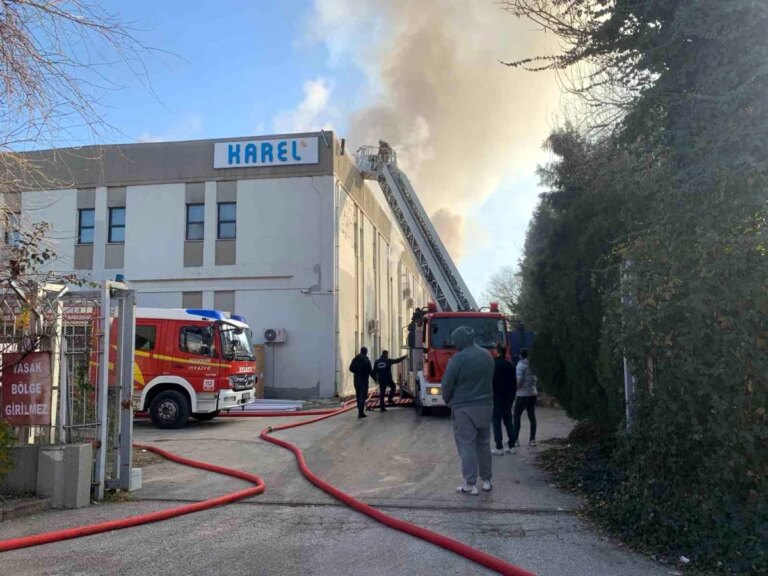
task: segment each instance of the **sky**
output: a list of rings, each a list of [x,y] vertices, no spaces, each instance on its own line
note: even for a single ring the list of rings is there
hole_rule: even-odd
[[[102,113],[112,129],[101,141],[126,142],[199,139],[332,129],[348,141],[348,150],[386,138],[398,152],[398,164],[406,172],[475,297],[479,299],[491,274],[503,266],[516,264],[522,253],[527,227],[538,198],[536,166],[549,160],[541,145],[561,115],[561,96],[555,76],[506,68],[500,62],[553,50],[546,35],[502,11],[494,0],[280,0],[220,0],[207,2],[183,0],[103,0],[105,9],[130,25],[136,37],[153,50],[143,59],[149,83],[117,65],[108,76],[117,86],[101,94]]]

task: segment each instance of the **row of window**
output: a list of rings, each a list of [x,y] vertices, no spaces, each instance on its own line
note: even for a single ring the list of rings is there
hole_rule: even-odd
[[[217,239],[232,239],[236,238],[236,203],[232,202],[219,202],[217,205]],[[186,240],[204,240],[204,232],[205,205],[201,203],[197,204],[187,204],[186,225]]]
[[[217,208],[217,239],[236,239],[236,202],[219,202]],[[186,240],[204,240],[205,204],[186,204]],[[125,239],[126,207],[111,207],[109,211],[108,243],[124,243]],[[78,223],[78,244],[94,244],[95,211],[93,208],[79,210]]]
[[[126,207],[109,208],[109,216],[108,243],[123,243],[125,239]],[[78,244],[93,244],[94,240],[95,214],[95,209],[80,209],[78,220]]]

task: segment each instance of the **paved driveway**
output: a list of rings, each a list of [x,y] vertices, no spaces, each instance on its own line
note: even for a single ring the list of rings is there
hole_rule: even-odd
[[[303,479],[290,452],[259,440],[259,430],[281,419],[224,419],[193,424],[180,431],[158,431],[145,422],[136,422],[136,441],[155,444],[178,454],[261,474],[267,484],[267,492],[244,502],[159,523],[0,555],[3,575],[160,574],[294,575],[485,574],[489,572],[453,554],[383,526],[343,506]],[[455,487],[461,482],[449,418],[442,416],[419,418],[410,408],[399,408],[358,421],[353,411],[306,427],[278,433],[301,447],[311,468],[320,476],[353,495],[396,516],[457,539],[544,576],[664,576],[670,570],[613,545],[575,515],[579,500],[552,487],[533,463],[536,451],[522,448],[517,455],[494,457],[494,491],[475,497],[456,494]],[[131,502],[99,505],[77,511],[52,511],[37,516],[0,524],[0,539],[161,509],[179,502],[199,500],[243,487],[242,482],[160,460],[144,467],[144,485]],[[571,424],[559,410],[539,410],[539,439],[567,434]]]

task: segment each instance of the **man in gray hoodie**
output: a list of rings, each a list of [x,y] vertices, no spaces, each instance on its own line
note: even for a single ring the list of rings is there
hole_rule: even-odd
[[[490,352],[476,345],[474,331],[466,326],[460,326],[451,333],[451,342],[460,351],[450,359],[442,380],[442,395],[447,405],[451,408],[455,440],[461,463],[465,484],[456,488],[459,493],[478,495],[477,478],[479,472],[484,492],[493,488],[491,484],[492,460],[490,446],[490,434],[493,402],[492,385],[494,369],[494,362]]]

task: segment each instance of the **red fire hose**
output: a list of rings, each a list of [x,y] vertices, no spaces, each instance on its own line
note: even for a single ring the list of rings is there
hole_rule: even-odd
[[[0,552],[7,551],[91,535],[169,519],[183,515],[227,504],[260,494],[265,491],[265,484],[259,476],[228,468],[184,458],[153,446],[136,444],[136,447],[151,451],[177,463],[241,479],[253,483],[253,487],[230,493],[214,498],[165,510],[100,523],[0,541]]]
[[[293,444],[269,435],[274,432],[314,423],[348,411],[355,407],[353,401],[347,401],[339,409],[328,411],[323,410],[321,415],[311,419],[265,428],[259,436],[266,441],[290,450],[295,454],[301,472],[312,483],[338,500],[357,511],[387,526],[444,548],[505,576],[535,576],[534,574],[493,556],[450,538],[388,515],[358,500],[321,479],[312,472],[307,465],[301,450]],[[136,445],[178,463],[234,477],[254,483],[253,487],[199,502],[156,512],[90,525],[0,541],[0,552],[13,550],[116,530],[164,520],[230,503],[262,493],[265,489],[265,484],[259,476],[228,468],[188,459],[149,445]],[[280,412],[279,416],[287,415]]]
[[[289,450],[295,454],[301,472],[309,481],[322,490],[353,509],[370,517],[387,526],[416,537],[441,547],[506,576],[535,576],[534,574],[498,558],[442,535],[388,515],[358,500],[321,479],[312,472],[307,465],[301,450],[293,444],[269,435],[273,432],[284,430],[316,422],[350,410],[355,407],[350,405],[337,410],[332,414],[325,415],[303,421],[270,427],[261,432],[260,437],[266,441],[280,446]]]

